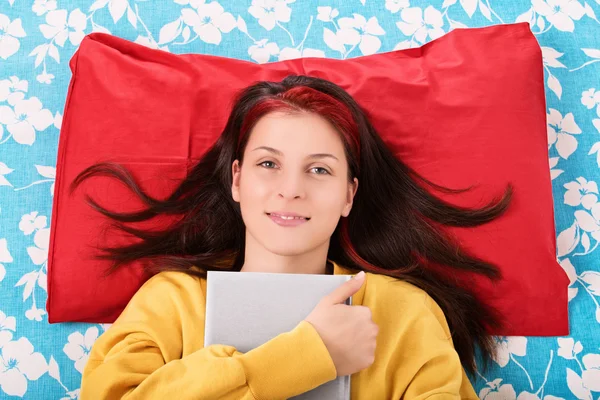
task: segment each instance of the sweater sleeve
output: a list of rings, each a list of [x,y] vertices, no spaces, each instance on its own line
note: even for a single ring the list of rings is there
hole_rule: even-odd
[[[114,324],[98,338],[92,349],[83,373],[80,395],[82,399],[165,399],[175,395],[180,399],[285,399],[305,392],[336,378],[336,370],[328,351],[318,333],[310,323],[302,320],[293,330],[281,334],[260,346],[245,353],[238,352],[235,347],[226,345],[212,345],[183,356],[183,335],[189,335],[184,326],[191,324],[190,317],[204,321],[204,301],[199,282],[194,278],[178,272],[163,272],[147,281],[137,292]],[[198,333],[198,342],[204,339]]]

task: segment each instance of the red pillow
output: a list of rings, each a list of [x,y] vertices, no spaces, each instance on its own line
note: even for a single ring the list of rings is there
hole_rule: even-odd
[[[105,279],[101,275],[109,263],[93,260],[94,246],[124,243],[125,237],[102,235],[107,220],[84,203],[86,193],[110,210],[129,211],[142,206],[122,185],[108,178],[91,178],[70,196],[67,188],[77,174],[91,164],[108,159],[124,163],[152,195],[163,197],[214,142],[224,127],[235,92],[258,80],[280,80],[290,74],[307,74],[331,80],[347,90],[370,115],[372,123],[396,155],[427,178],[441,185],[458,188],[479,185],[465,195],[434,194],[458,205],[480,207],[505,190],[507,182],[513,182],[515,191],[512,206],[502,218],[480,227],[449,229],[469,252],[500,266],[505,279],[494,285],[477,276],[480,294],[507,317],[507,327],[497,335],[568,335],[567,277],[557,262],[553,205],[547,148],[546,119],[542,58],[539,45],[526,22],[471,29],[458,29],[421,47],[343,60],[308,58],[259,65],[245,61],[198,54],[175,55],[100,33],[88,34],[70,63],[73,74],[69,89],[60,138],[48,265],[48,314],[50,323],[69,321],[112,323],[146,278],[138,263]],[[159,226],[168,219],[152,221]]]

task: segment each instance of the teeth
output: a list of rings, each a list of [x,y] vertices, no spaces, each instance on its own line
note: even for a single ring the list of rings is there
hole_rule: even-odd
[[[286,220],[299,219],[305,219],[307,218],[301,217],[297,217],[283,216],[275,214],[273,214],[279,218]]]

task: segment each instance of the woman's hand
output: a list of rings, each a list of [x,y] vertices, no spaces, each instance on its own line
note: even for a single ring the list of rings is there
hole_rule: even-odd
[[[338,376],[349,375],[368,367],[373,363],[376,346],[376,339],[379,329],[372,319],[371,310],[365,306],[350,306],[343,303],[361,288],[365,280],[365,272],[361,272],[352,279],[344,283],[323,298],[305,319],[314,326],[325,344],[335,365]]]

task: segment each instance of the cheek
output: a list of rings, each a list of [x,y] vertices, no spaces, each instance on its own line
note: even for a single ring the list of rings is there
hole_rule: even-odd
[[[311,195],[311,204],[314,212],[319,214],[323,218],[327,220],[338,220],[345,205],[345,200],[346,196],[342,188],[333,187],[329,186],[329,187],[314,191]]]
[[[268,181],[259,177],[255,176],[251,173],[246,173],[240,181],[239,191],[240,207],[244,218],[249,218],[256,214],[264,211],[268,204],[268,200],[271,189]]]
[[[269,181],[259,176],[254,175],[248,172],[240,182],[240,197],[243,199],[262,198],[271,191],[271,184],[269,184]]]

